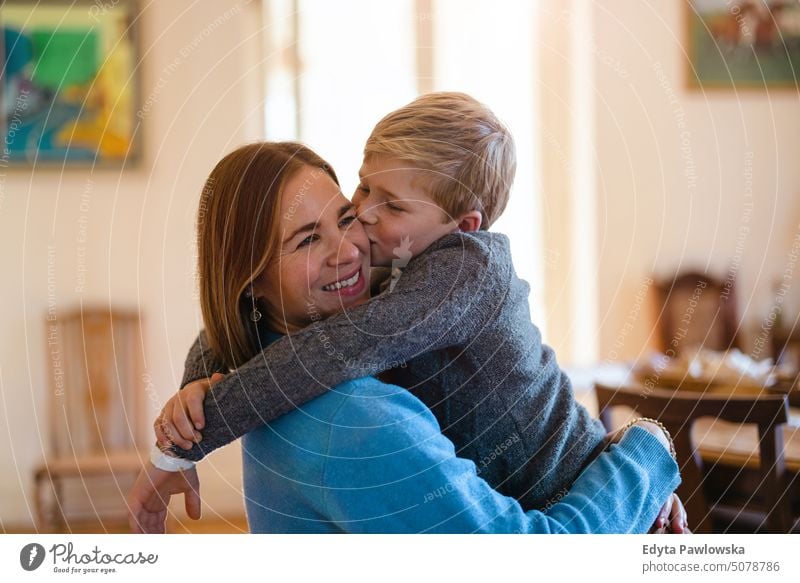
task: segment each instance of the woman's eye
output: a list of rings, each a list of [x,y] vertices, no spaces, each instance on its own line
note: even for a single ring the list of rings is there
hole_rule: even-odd
[[[369,194],[369,190],[366,186],[359,184],[357,188],[363,195],[363,196],[367,196]]]
[[[304,247],[308,245],[317,240],[318,240],[319,236],[315,234],[311,235],[310,235],[304,239],[298,244],[298,248]]]
[[[355,221],[357,216],[353,215],[351,216],[347,216],[342,219],[339,223],[340,227],[345,227],[349,225]]]

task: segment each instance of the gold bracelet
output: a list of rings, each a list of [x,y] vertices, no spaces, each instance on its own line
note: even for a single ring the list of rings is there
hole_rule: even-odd
[[[651,423],[659,427],[666,437],[669,444],[669,452],[672,458],[677,462],[677,456],[672,437],[668,430],[660,421],[650,418],[640,417],[634,419],[625,425],[622,429],[623,434],[638,422],[642,421]]]

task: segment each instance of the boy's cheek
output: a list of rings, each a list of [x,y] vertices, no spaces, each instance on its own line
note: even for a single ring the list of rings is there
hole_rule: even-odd
[[[383,247],[383,246],[377,243],[373,243],[371,246],[371,265],[374,267],[390,267],[392,260],[391,249],[387,252]]]

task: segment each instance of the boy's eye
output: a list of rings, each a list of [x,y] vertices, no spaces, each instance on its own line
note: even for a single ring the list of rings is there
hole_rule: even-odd
[[[357,191],[358,190],[365,196],[367,196],[369,193],[369,188],[363,185],[359,184],[357,187]]]
[[[390,210],[398,212],[402,212],[404,209],[401,207],[393,203],[389,202],[385,204]]]
[[[304,247],[319,239],[319,236],[316,234],[312,234],[307,237],[300,242],[297,247],[298,248]]]

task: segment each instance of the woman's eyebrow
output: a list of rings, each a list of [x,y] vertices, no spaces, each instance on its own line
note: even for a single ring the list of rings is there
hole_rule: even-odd
[[[302,226],[297,229],[287,237],[284,241],[285,243],[291,240],[299,234],[305,232],[311,231],[311,232],[315,231],[318,225],[318,221],[314,221]]]
[[[338,212],[338,218],[340,218],[346,214],[346,213],[355,208],[355,206],[352,202],[348,202],[345,204],[341,206]]]

